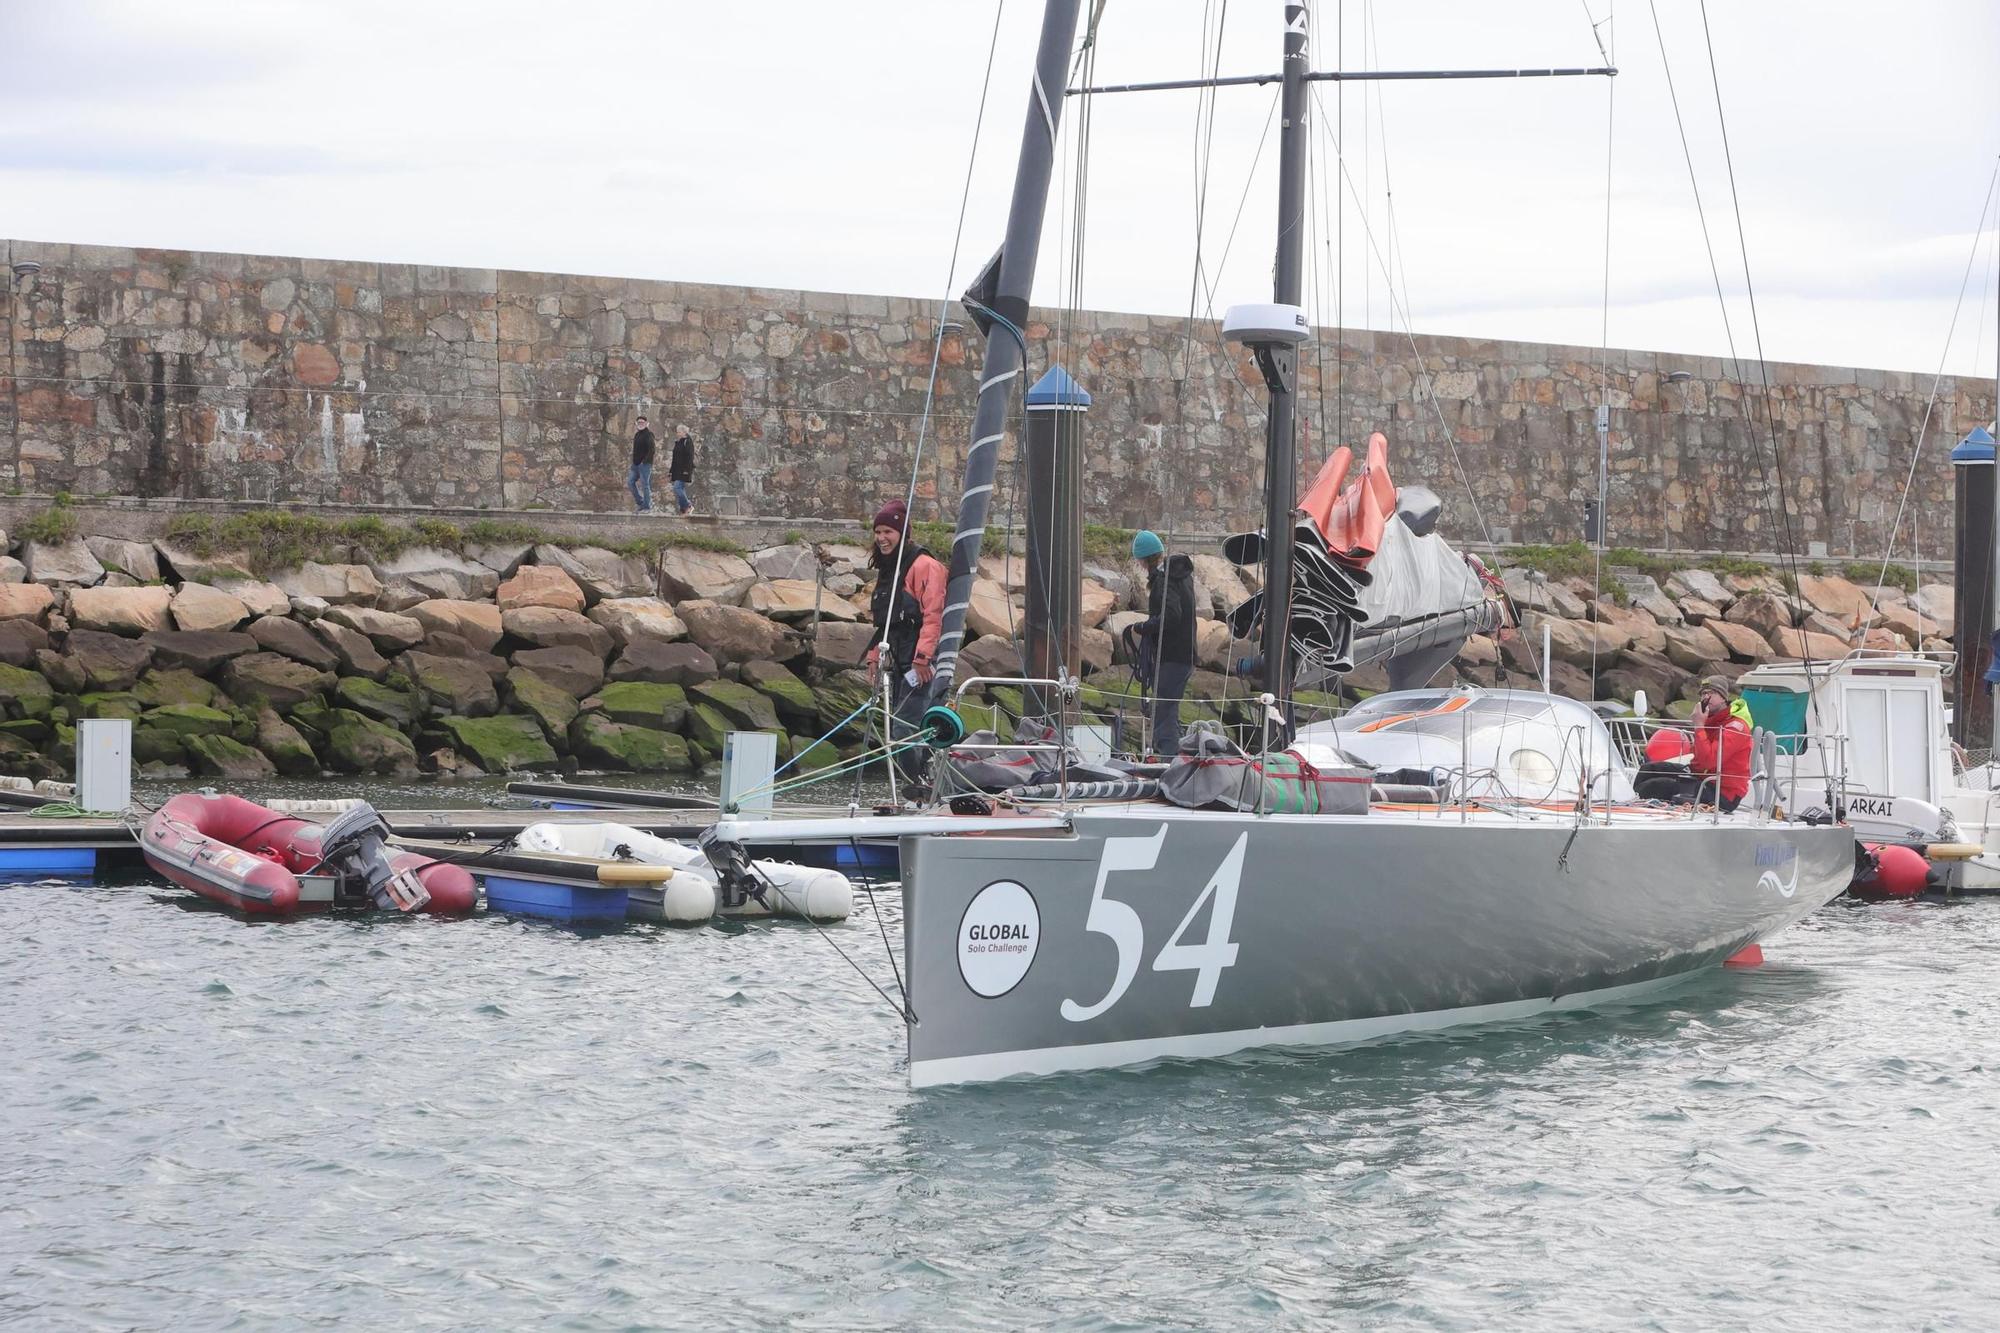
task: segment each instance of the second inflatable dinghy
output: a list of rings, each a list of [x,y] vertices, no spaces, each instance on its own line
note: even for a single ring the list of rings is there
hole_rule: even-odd
[[[519,851],[586,862],[593,867],[624,864],[670,867],[673,876],[656,884],[628,884],[628,915],[641,919],[675,922],[700,922],[718,915],[783,915],[824,921],[846,919],[853,909],[852,883],[841,872],[761,859],[720,874],[701,850],[618,823],[543,823],[528,825],[513,841]]]

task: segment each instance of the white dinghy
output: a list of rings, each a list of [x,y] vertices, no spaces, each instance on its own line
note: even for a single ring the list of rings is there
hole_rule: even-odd
[[[521,851],[606,865],[631,864],[672,868],[672,877],[656,884],[632,884],[629,888],[629,914],[638,918],[671,922],[701,922],[718,915],[780,915],[822,921],[847,919],[853,908],[853,887],[844,873],[772,860],[750,862],[751,892],[740,895],[726,894],[718,875],[702,850],[614,822],[580,824],[546,822],[529,825],[514,840]]]

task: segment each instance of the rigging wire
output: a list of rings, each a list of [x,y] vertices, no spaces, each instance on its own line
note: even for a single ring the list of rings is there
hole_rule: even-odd
[[[1940,393],[1951,345],[1970,279],[2000,185],[2000,161],[1996,161],[1995,171],[1989,182],[1953,313],[1917,437],[1893,522],[1885,543],[1883,559],[1871,600],[1868,616],[1861,627],[1863,636],[1879,616],[1881,591],[1894,550],[1894,545],[1910,499],[1934,410]],[[1991,575],[1986,562],[1982,562],[1977,599],[1972,604],[1983,604],[1986,591],[1984,585]],[[2000,256],[2000,229],[1996,229],[1996,240],[1990,260]],[[1982,288],[1979,325],[1984,323],[1984,292]]]
[[[1194,257],[1190,279],[1188,311],[1184,326],[1179,373],[1175,381],[1175,448],[1188,458],[1194,454],[1187,438],[1185,402],[1191,368],[1196,312],[1202,280],[1202,258],[1218,89],[1209,86],[1198,91],[1194,136],[1195,212]],[[1219,72],[1223,35],[1226,29],[1228,0],[1223,1],[1213,29],[1212,55],[1209,18],[1212,1],[1204,5],[1200,67],[1213,79]],[[1168,483],[1164,446],[1159,470],[1167,500],[1166,541],[1170,547],[1176,542],[1180,507],[1180,489]]]
[[[1482,542],[1493,554],[1493,568],[1497,571],[1505,567],[1471,480],[1471,474],[1464,464],[1455,436],[1445,417],[1423,357],[1416,343],[1409,311],[1405,302],[1397,299],[1393,277],[1372,228],[1364,216],[1362,223],[1362,240],[1387,279],[1391,318],[1398,322],[1415,370],[1415,384],[1419,401],[1429,405],[1479,529]],[[1360,202],[1353,175],[1348,169],[1339,142],[1334,147],[1341,181],[1359,206]],[[1529,636],[1523,634],[1521,641],[1538,676],[1540,670],[1537,654]],[[1321,105],[1321,130],[1326,133],[1324,110]],[[1316,86],[1311,90],[1316,105],[1320,105]]]
[[[1603,593],[1603,567],[1608,538],[1609,518],[1608,495],[1608,460],[1610,412],[1609,363],[1609,300],[1610,292],[1614,167],[1616,78],[1607,80],[1602,302],[1600,319],[1599,406],[1600,422],[1593,422],[1598,464],[1596,537],[1592,586],[1594,612],[1601,610]],[[1591,635],[1591,690],[1593,698],[1597,696],[1600,635]],[[1606,66],[1616,66],[1606,49],[1597,24],[1593,22],[1590,29]],[[1616,13],[1614,0],[1605,22]],[[1587,19],[1590,13],[1587,0],[1583,3]]]
[[[1701,0],[1700,11],[1731,197],[1765,409],[1766,425],[1776,483],[1776,502],[1791,575],[1791,589],[1795,595],[1799,586],[1799,554],[1792,531],[1790,506],[1777,430],[1776,407],[1771,390],[1770,375],[1761,337],[1761,326],[1751,277],[1748,252],[1727,127],[1705,0]],[[1817,717],[1818,708],[1810,644],[1801,630],[1798,645],[1802,667],[1807,678],[1809,703]]]
[[[905,566],[911,546],[908,534],[932,408],[935,398],[941,358],[945,317],[949,309],[973,177],[1006,0],[996,0],[993,28],[961,197],[961,202],[945,287],[933,325],[933,351],[924,400],[924,414],[920,421],[904,501],[905,527],[891,571],[890,604],[892,608],[902,588]],[[893,738],[895,729],[888,692],[883,693],[884,735]],[[883,647],[887,646],[887,628],[882,627]],[[885,668],[892,673],[895,669],[893,661]],[[878,568],[877,579],[884,577]]]

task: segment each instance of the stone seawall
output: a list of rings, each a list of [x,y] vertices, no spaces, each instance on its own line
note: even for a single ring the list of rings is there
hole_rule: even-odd
[[[619,509],[633,415],[690,426],[698,441],[697,501],[705,511],[854,518],[903,488],[911,472],[934,352],[943,371],[920,470],[918,517],[938,517],[955,502],[981,345],[954,306],[940,329],[935,301],[534,273],[11,241],[8,260],[42,265],[12,288],[0,415],[0,490],[482,508]],[[1329,437],[1359,440],[1379,425],[1392,435],[1398,480],[1428,482],[1447,500],[1446,533],[1462,541],[1562,542],[1580,535],[1583,497],[1595,493],[1594,406],[1611,407],[1610,540],[1626,546],[1734,551],[1782,549],[1769,435],[1777,437],[1797,550],[1879,558],[1932,392],[1929,375],[1775,364],[1768,399],[1753,367],[1738,374],[1718,358],[1459,339],[1323,332],[1302,365],[1305,465],[1324,455]],[[1032,366],[1065,363],[1093,394],[1084,492],[1089,518],[1109,524],[1211,532],[1251,525],[1260,505],[1261,397],[1254,368],[1207,323],[1134,314],[1038,312],[1027,331]],[[1992,381],[1944,379],[1898,553],[1908,559],[1913,526],[1931,559],[1946,554],[1951,523],[1949,446],[1993,412]]]

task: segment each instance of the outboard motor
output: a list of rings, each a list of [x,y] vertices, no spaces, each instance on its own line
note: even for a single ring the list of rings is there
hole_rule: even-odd
[[[752,898],[769,910],[773,908],[767,896],[767,884],[752,865],[745,847],[739,842],[717,838],[713,826],[698,837],[697,843],[716,873],[722,910],[739,909]]]
[[[343,812],[325,826],[321,842],[320,868],[340,878],[344,888],[365,890],[378,909],[412,912],[429,905],[430,894],[412,869],[393,870],[384,846],[392,832],[375,809],[365,802]]]

